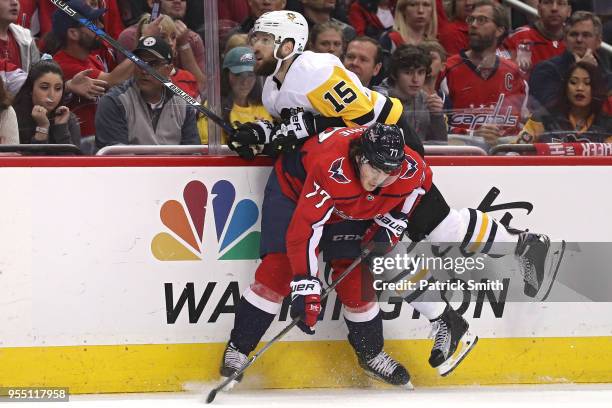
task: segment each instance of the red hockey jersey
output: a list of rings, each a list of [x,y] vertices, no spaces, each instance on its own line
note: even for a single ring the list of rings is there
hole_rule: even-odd
[[[515,58],[519,44],[527,44],[531,52],[531,66],[533,67],[540,62],[552,58],[561,54],[565,51],[565,43],[561,40],[552,40],[545,37],[534,26],[524,26],[518,28],[507,37],[503,44],[505,48],[512,52],[513,58]]]
[[[488,76],[484,77],[478,68],[467,57],[463,51],[458,54],[449,58],[446,64],[446,68],[440,87],[449,96],[452,112],[449,119],[450,133],[459,134],[471,133],[475,129],[486,123],[495,124],[500,128],[500,132],[505,136],[518,134],[521,128],[521,112],[526,111],[527,91],[527,84],[522,78],[517,66],[512,61],[497,57],[495,64]]]
[[[430,188],[432,176],[431,170],[417,153],[404,146],[405,158],[398,180],[386,187],[370,192],[363,189],[356,171],[349,157],[349,144],[365,131],[367,127],[349,128],[331,129],[309,139],[301,148],[298,163],[294,154],[282,156],[275,164],[275,171],[284,194],[297,203],[286,237],[287,254],[294,275],[317,275],[317,261],[318,247],[325,224],[340,221],[344,219],[357,220],[368,220],[396,209],[408,214],[420,195]]]

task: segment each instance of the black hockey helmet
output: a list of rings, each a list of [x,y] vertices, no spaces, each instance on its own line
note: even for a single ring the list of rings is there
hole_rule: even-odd
[[[364,159],[368,161],[370,165],[387,173],[391,173],[400,169],[404,160],[404,139],[403,134],[399,127],[395,125],[387,125],[379,123],[373,123],[361,136],[361,146]]]

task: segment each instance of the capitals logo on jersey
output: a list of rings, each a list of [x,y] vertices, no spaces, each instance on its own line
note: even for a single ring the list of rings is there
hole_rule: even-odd
[[[407,164],[407,166],[406,170],[400,177],[400,179],[409,179],[413,177],[414,175],[418,170],[418,164],[410,155],[406,154],[405,156],[405,160]]]
[[[451,126],[463,127],[472,130],[484,124],[490,123],[498,125],[502,127],[516,127],[519,123],[519,115],[513,113],[513,105],[504,103],[506,95],[501,93],[496,103],[487,107],[483,105],[479,107],[472,106],[468,109],[453,114],[449,122]]]
[[[351,180],[347,178],[342,167],[345,157],[341,157],[333,161],[329,169],[330,177],[335,181],[341,184],[347,184],[351,182]]]

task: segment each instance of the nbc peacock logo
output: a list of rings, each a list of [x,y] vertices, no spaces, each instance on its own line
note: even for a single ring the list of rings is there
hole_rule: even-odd
[[[211,249],[206,247],[204,238],[209,194],[206,185],[199,181],[195,180],[188,183],[183,189],[183,202],[172,200],[165,201],[160,210],[160,217],[163,225],[170,231],[157,233],[151,243],[151,250],[156,259],[163,261],[197,261],[203,259],[203,254]],[[236,191],[234,185],[226,180],[220,180],[214,184],[211,191],[212,200],[212,213],[214,221],[217,246],[216,251],[219,260],[250,260],[259,258],[260,231],[253,230],[259,218],[259,210],[255,202],[249,199],[242,199],[236,203]]]

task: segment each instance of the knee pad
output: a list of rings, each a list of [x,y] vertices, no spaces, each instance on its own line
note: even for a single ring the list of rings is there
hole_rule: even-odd
[[[265,256],[256,271],[255,276],[255,282],[250,286],[250,291],[256,294],[260,297],[269,301],[281,304],[283,300],[290,292],[290,283],[293,277],[288,257],[285,253],[272,253]]]
[[[345,308],[356,313],[372,309],[372,304],[376,304],[376,294],[373,287],[373,279],[366,265],[360,264],[335,287],[338,297]],[[333,269],[332,282],[353,262],[349,259],[333,260],[331,263]]]

